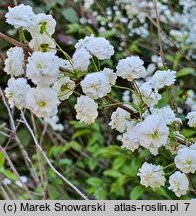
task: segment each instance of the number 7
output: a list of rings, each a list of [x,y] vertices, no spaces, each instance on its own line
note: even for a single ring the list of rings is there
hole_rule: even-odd
[[[183,203],[187,206],[186,207],[185,211],[187,211],[190,204],[191,203]]]

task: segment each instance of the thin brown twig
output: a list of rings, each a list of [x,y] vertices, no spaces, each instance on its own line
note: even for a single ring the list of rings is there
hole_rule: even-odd
[[[157,7],[156,0],[154,0],[154,5],[156,13],[156,19],[158,34],[158,39],[160,50],[160,54],[162,62],[164,69],[166,68],[164,57],[163,48],[161,36],[161,29],[160,24],[158,11]]]
[[[2,98],[3,103],[7,110],[9,117],[10,121],[10,125],[12,133],[10,138],[8,142],[9,143],[13,137],[15,138],[16,142],[17,143],[22,154],[26,165],[30,171],[35,182],[38,184],[39,180],[39,179],[36,172],[35,168],[27,152],[24,147],[21,143],[16,133],[16,128],[12,114],[8,104],[6,100],[3,92],[1,88],[0,89],[0,95]],[[7,148],[7,145],[6,146]]]
[[[46,195],[46,193],[44,189],[44,178],[45,174],[44,170],[44,166],[42,162],[42,159],[41,154],[38,148],[37,147],[36,145],[36,152],[39,166],[40,174],[40,178],[41,182],[40,186],[42,191],[43,197],[45,200],[46,198],[45,193]],[[36,137],[37,138],[38,138],[38,134],[35,121],[34,115],[35,114],[31,113],[31,120],[33,128],[34,133]]]
[[[35,136],[32,129],[31,128],[26,119],[24,115],[23,111],[21,111],[21,115],[23,119],[24,123],[29,131],[33,139],[35,144],[38,148],[47,162],[51,169],[65,182],[76,192],[84,199],[87,200],[89,199],[75,186],[66,178],[58,171],[56,169],[52,164],[46,154],[43,150]]]
[[[26,47],[23,43],[19,42],[16,40],[0,32],[0,39],[2,39],[16,46],[22,47]]]
[[[196,194],[196,187],[190,175],[187,175],[189,182],[191,185],[194,193]]]
[[[0,186],[1,192],[2,190],[2,195],[3,195],[5,200],[10,200],[10,198],[8,194],[3,187],[4,186]]]
[[[18,4],[17,0],[14,0],[14,5],[17,6]]]
[[[190,60],[180,49],[180,48],[177,47],[177,46],[171,38],[161,29],[160,28],[161,34],[162,32],[173,45],[174,47],[186,61],[189,62],[190,65],[194,68],[196,68],[196,64],[195,66]],[[157,24],[153,21],[151,17],[150,18],[148,14],[147,17],[156,28],[158,28]]]
[[[13,171],[20,182],[22,186],[26,192],[29,198],[32,199],[32,197],[28,189],[22,180],[20,176],[12,162],[9,156],[3,147],[0,145],[0,149],[7,161],[12,171]]]
[[[106,95],[105,98],[113,104],[117,104],[115,105],[130,113],[133,117],[137,118],[140,116],[138,114],[134,113],[131,109],[124,105],[120,103],[111,97],[112,96]]]

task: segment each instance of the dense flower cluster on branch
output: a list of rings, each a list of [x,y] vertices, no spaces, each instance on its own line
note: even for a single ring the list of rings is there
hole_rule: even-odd
[[[139,148],[145,148],[154,156],[158,155],[163,147],[170,150],[171,154],[175,154],[174,162],[173,166],[179,170],[172,173],[167,180],[165,174],[165,168],[159,165],[156,165],[145,162],[139,170],[138,175],[141,179],[140,183],[146,187],[157,188],[165,185],[168,179],[169,187],[177,196],[185,195],[189,188],[189,183],[187,174],[196,172],[196,147],[193,141],[187,141],[180,133],[177,128],[182,124],[181,119],[176,116],[172,106],[168,105],[161,107],[156,107],[162,98],[161,91],[162,89],[171,87],[176,81],[176,71],[164,68],[159,56],[152,56],[151,69],[144,66],[144,61],[138,56],[130,56],[120,60],[115,69],[100,67],[100,61],[110,59],[114,54],[114,48],[107,39],[91,35],[79,40],[75,45],[75,51],[72,57],[62,50],[52,37],[55,30],[56,22],[51,15],[47,15],[42,13],[35,15],[31,7],[21,4],[13,8],[10,8],[6,16],[6,22],[18,29],[22,36],[24,44],[28,43],[29,49],[28,51],[22,47],[12,47],[7,52],[7,57],[4,70],[11,77],[8,81],[5,93],[11,108],[16,107],[19,109],[28,109],[38,117],[42,118],[56,130],[62,131],[64,126],[58,123],[58,107],[62,101],[67,100],[74,92],[77,96],[77,102],[74,107],[76,111],[76,119],[86,124],[90,124],[94,122],[98,116],[98,109],[112,105],[118,107],[112,114],[109,126],[122,134],[121,139],[122,147],[132,151],[134,151]],[[196,118],[195,103],[191,104],[194,96],[190,92],[189,97],[186,102],[191,107],[192,111],[187,113],[188,125],[191,127],[196,127]],[[116,101],[108,95],[112,90],[112,88],[122,88],[126,89],[123,98],[123,102]],[[131,84],[130,88],[116,85],[116,81],[118,77],[126,80]],[[29,44],[25,38],[25,31],[29,32],[32,38]],[[65,59],[58,57],[56,47],[65,57]],[[111,104],[105,103],[103,98],[108,100]],[[126,9],[128,12],[132,8],[127,6]],[[94,70],[89,70],[89,67],[94,68]],[[143,18],[139,17],[141,23]],[[155,65],[159,65],[157,70]]]

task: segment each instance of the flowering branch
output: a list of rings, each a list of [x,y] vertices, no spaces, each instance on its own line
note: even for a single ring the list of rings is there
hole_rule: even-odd
[[[119,60],[115,70],[108,67],[100,68],[101,60],[111,59],[115,52],[113,47],[107,39],[103,37],[87,36],[83,39],[79,40],[75,45],[75,52],[71,57],[60,47],[52,37],[55,31],[56,22],[51,15],[42,14],[35,14],[30,6],[26,6],[22,4],[10,9],[6,14],[7,22],[20,31],[20,36],[23,36],[23,44],[12,39],[1,33],[0,38],[1,38],[17,46],[10,48],[7,52],[8,57],[5,61],[5,66],[4,71],[12,77],[8,80],[8,85],[5,91],[5,95],[11,108],[15,106],[20,110],[27,109],[47,123],[55,130],[63,131],[64,127],[62,124],[58,123],[59,119],[57,115],[59,106],[61,102],[69,98],[74,93],[78,94],[77,101],[74,107],[76,111],[76,119],[86,124],[93,124],[98,116],[98,108],[115,106],[118,108],[112,113],[109,125],[112,129],[116,129],[122,136],[122,147],[134,151],[140,147],[148,149],[151,154],[155,156],[159,153],[160,148],[164,147],[169,150],[172,154],[176,154],[174,161],[176,168],[170,171],[165,174],[163,166],[151,164],[145,162],[140,169],[138,173],[142,184],[148,187],[156,188],[165,185],[166,177],[164,176],[170,175],[169,180],[170,185],[169,189],[174,191],[177,196],[184,195],[188,190],[189,183],[186,174],[196,172],[195,156],[196,144],[186,142],[186,138],[177,130],[176,123],[182,123],[181,119],[177,118],[172,106],[165,105],[164,93],[171,99],[168,89],[175,83],[177,76],[176,71],[172,70],[160,70],[166,67],[164,60],[163,45],[161,39],[161,30],[156,0],[154,0],[154,5],[156,13],[156,24],[158,31],[158,38],[161,56],[156,56],[152,58],[152,62],[146,68],[143,60],[138,56],[129,56]],[[36,146],[46,160],[51,169],[83,198],[88,199],[85,195],[60,173],[56,170],[43,150],[36,136],[36,125],[32,130],[21,110],[22,118],[34,141]],[[108,94],[112,91],[112,87],[117,87],[125,90],[122,97],[123,103],[118,102]],[[132,83],[132,89],[115,85],[118,76]],[[190,127],[195,127],[195,111],[191,111],[186,117]],[[23,31],[28,31],[31,36],[31,40],[26,46],[26,39]],[[102,105],[98,102],[100,98],[104,98],[110,102]],[[176,188],[176,182],[180,182],[182,178],[184,187]],[[84,94],[77,93],[75,90],[79,84]],[[62,59],[56,54],[58,50],[64,54],[65,59]],[[162,103],[161,98],[164,102],[164,107],[161,106]],[[19,14],[25,14],[23,17]],[[177,144],[183,144],[183,147]]]
[[[120,103],[114,99],[109,95],[106,95],[105,98],[109,101],[116,106],[121,108],[129,113],[135,118],[139,118],[139,114],[138,116],[136,112],[135,114],[131,109],[124,105]]]

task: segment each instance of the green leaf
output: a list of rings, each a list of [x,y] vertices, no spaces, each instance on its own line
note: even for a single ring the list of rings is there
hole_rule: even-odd
[[[72,147],[75,151],[80,152],[82,149],[81,145],[77,142],[73,141],[71,142],[70,143],[71,149]]]
[[[167,194],[167,193],[163,187],[157,189],[153,189],[154,192],[165,197],[170,200],[171,200],[171,196],[170,198],[169,194]]]
[[[72,165],[73,161],[72,163],[72,160],[68,159],[61,159],[59,162],[60,165]]]
[[[127,157],[128,156],[124,150],[120,147],[118,146],[112,145],[106,148],[104,148],[101,150],[100,151],[98,155],[104,158],[108,158],[115,157],[122,155],[125,157]]]
[[[79,33],[80,34],[85,33],[85,30],[82,28],[81,27],[78,23],[72,23],[68,25],[67,28],[68,29],[67,32],[69,34],[75,33]],[[72,120],[71,122],[73,122]]]
[[[67,151],[71,148],[72,148],[76,151],[80,152],[82,149],[81,145],[77,142],[76,141],[72,141],[70,142],[65,144],[65,145],[62,150],[62,152],[66,152]]]
[[[125,189],[120,185],[118,181],[117,181],[113,183],[112,184],[110,188],[110,192],[113,193],[117,194],[115,195],[124,196],[125,194]]]
[[[92,153],[96,153],[95,154],[101,149],[102,149],[99,145],[95,143],[95,144],[87,147],[87,150]],[[89,144],[88,143],[88,145],[89,145]]]
[[[134,187],[131,192],[130,195],[130,199],[133,200],[138,200],[136,199],[140,198],[144,191],[144,187],[143,187],[139,185],[139,186]]]
[[[57,3],[62,6],[64,5],[66,0],[56,0]]]
[[[177,52],[175,56],[175,59],[173,63],[173,69],[174,71],[177,67],[181,58],[182,57],[180,53]]]
[[[181,134],[188,138],[190,138],[194,136],[195,134],[196,136],[196,130],[190,129],[183,129],[181,132]]]
[[[73,134],[72,139],[74,139],[81,136],[89,134],[93,133],[92,132],[92,131],[88,129],[82,129],[84,130],[79,130],[75,133]]]
[[[88,179],[86,180],[88,181],[86,181],[89,185],[98,187],[99,186],[103,184],[103,183],[102,179],[100,179],[96,177],[92,177]]]
[[[72,23],[77,23],[78,21],[78,17],[76,12],[73,8],[69,7],[71,8],[67,8],[63,10],[62,14],[66,20],[67,20]]]
[[[28,129],[23,128],[17,132],[17,134],[23,145],[26,146],[29,144],[30,144],[31,138],[32,140],[31,136],[27,130]]]
[[[102,37],[108,38],[114,35],[116,35],[116,31],[115,30],[111,30],[109,31],[105,31],[100,33],[99,36]]]
[[[165,57],[166,60],[172,62],[176,61],[175,60],[174,56],[166,54]]]
[[[4,167],[3,166],[5,162],[5,158],[2,152],[0,152],[0,167]]]
[[[163,92],[161,95],[162,97],[159,101],[157,107],[160,108],[164,107],[165,106],[169,103],[169,97],[167,92]]]
[[[52,146],[49,151],[50,158],[51,156],[58,157],[56,156],[62,152],[62,146]]]
[[[138,47],[139,40],[135,40],[135,42],[134,40],[128,48],[128,50],[132,53],[141,53],[140,49]]]
[[[6,140],[6,136],[2,135],[1,133],[0,136],[0,144],[3,144]]]
[[[95,34],[94,30],[89,26],[85,26],[84,30],[85,30],[86,33],[91,34]]]
[[[2,167],[0,167],[0,173],[4,174],[7,178],[11,179],[9,180],[17,181],[18,179],[15,175],[15,174],[10,171],[11,170],[5,169]]]
[[[125,175],[123,175],[121,176],[117,179],[117,181],[119,184],[119,185],[123,186],[129,179],[130,178]]]
[[[104,172],[105,177],[106,176],[115,177],[116,178],[121,176],[122,174],[119,172],[115,170],[109,169],[105,171]]]
[[[177,78],[185,76],[191,74],[195,74],[196,76],[195,71],[193,68],[187,67],[188,68],[184,68],[179,71],[176,75]]]
[[[128,176],[130,176],[135,178],[137,175],[137,173],[141,165],[141,160],[140,162],[139,158],[134,158],[133,160],[132,158],[131,164],[127,165],[127,164],[122,167],[121,169],[122,173]]]
[[[106,199],[106,194],[107,196],[105,189],[100,187],[100,188],[97,189],[94,193],[95,198],[99,200],[103,200]]]
[[[117,170],[125,163],[126,159],[125,157],[121,156],[120,156],[116,158],[113,163],[113,166],[112,166],[114,170]]]
[[[87,161],[88,167],[89,165],[90,170],[94,170],[96,167],[98,163],[97,159],[95,158],[89,158]]]

